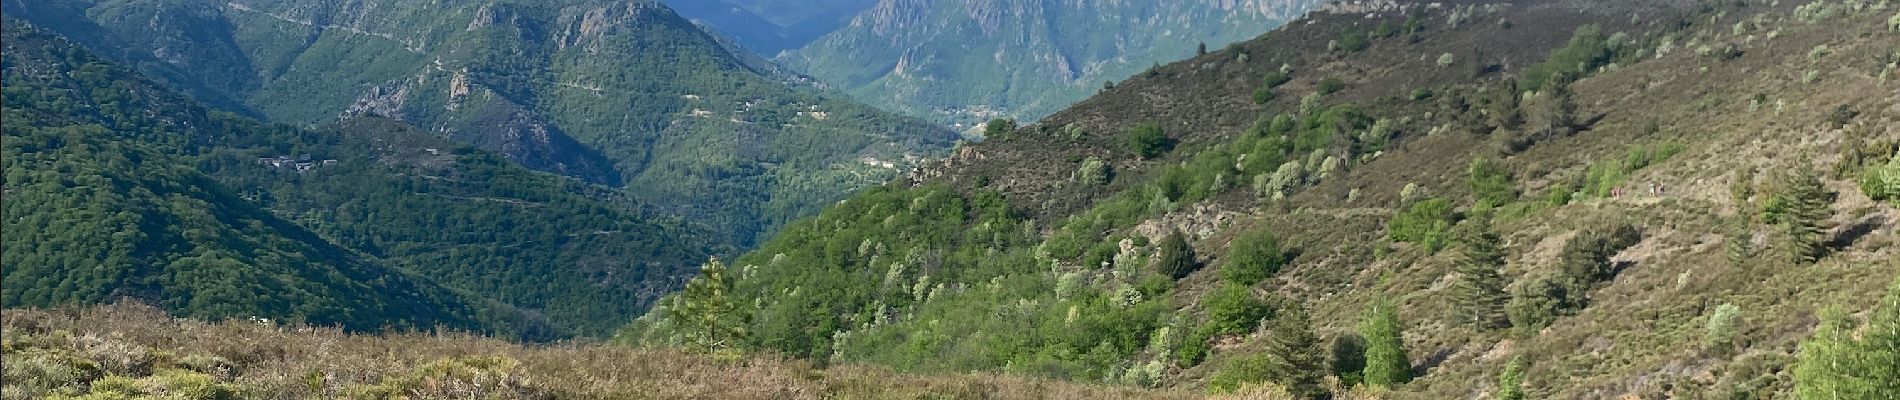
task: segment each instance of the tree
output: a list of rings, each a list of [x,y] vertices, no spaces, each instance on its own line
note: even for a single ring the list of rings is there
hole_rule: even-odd
[[[1785,177],[1781,185],[1781,192],[1766,206],[1770,221],[1780,225],[1783,236],[1783,250],[1789,262],[1795,265],[1805,265],[1818,261],[1825,251],[1822,235],[1822,223],[1831,217],[1831,195],[1811,168],[1796,168],[1792,173]]]
[[[1124,133],[1122,140],[1125,148],[1132,153],[1144,159],[1154,158],[1170,149],[1173,144],[1159,125],[1151,123],[1146,123],[1137,126]]]
[[[1264,229],[1243,234],[1233,241],[1219,271],[1223,280],[1242,285],[1251,286],[1277,273],[1285,264],[1285,257],[1282,253],[1277,239]]]
[[[1165,236],[1161,242],[1157,259],[1157,271],[1178,280],[1186,277],[1198,268],[1192,248],[1187,242],[1184,234],[1176,229]]]
[[[1018,123],[1011,119],[998,118],[991,120],[985,124],[984,131],[984,137],[991,139],[1000,138],[1014,131],[1018,128]]]
[[[1504,283],[1499,271],[1505,264],[1504,256],[1499,246],[1500,238],[1491,230],[1488,218],[1481,217],[1464,224],[1457,237],[1464,251],[1458,267],[1462,278],[1456,283],[1453,294],[1456,307],[1455,312],[1459,323],[1470,324],[1479,329],[1493,329],[1506,327],[1511,322],[1506,318],[1504,307],[1509,295],[1504,290]]]
[[[1523,400],[1525,396],[1522,388],[1522,384],[1527,368],[1527,360],[1521,355],[1512,358],[1498,377],[1498,390],[1495,399],[1500,400]]]
[[[1312,330],[1310,319],[1303,307],[1296,304],[1289,304],[1281,310],[1268,328],[1267,349],[1268,363],[1266,367],[1267,379],[1284,387],[1300,398],[1322,398],[1328,393],[1323,384],[1325,361],[1321,351],[1318,338]]]
[[[1822,323],[1814,337],[1800,345],[1799,360],[1794,370],[1797,396],[1803,399],[1891,399],[1893,394],[1900,393],[1900,280],[1895,280],[1871,317],[1860,338],[1856,339],[1856,325],[1850,316],[1836,308],[1823,311]]]
[[[1359,334],[1366,340],[1366,364],[1363,376],[1364,382],[1368,385],[1378,387],[1391,387],[1409,382],[1412,378],[1409,359],[1404,348],[1402,331],[1395,307],[1386,301],[1380,300],[1370,306],[1358,327]]]
[[[731,355],[745,337],[744,321],[731,297],[733,284],[727,274],[727,270],[717,258],[713,258],[702,266],[700,276],[693,279],[669,304],[666,313],[681,328],[689,350],[718,355]]]

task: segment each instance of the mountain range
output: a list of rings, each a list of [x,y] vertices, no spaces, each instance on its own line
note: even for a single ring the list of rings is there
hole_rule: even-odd
[[[9,0],[2,4],[8,14],[61,34],[214,106],[293,125],[324,124],[343,116],[372,115],[398,119],[439,135],[502,154],[525,166],[624,189],[678,215],[690,216],[729,234],[729,241],[745,247],[789,220],[807,214],[853,190],[891,179],[917,159],[948,149],[956,134],[923,122],[894,115],[816,89],[802,78],[758,70],[749,55],[733,53],[716,38],[662,5],[648,1],[575,0],[549,3],[500,0],[421,7],[398,1],[165,1],[67,0],[46,2]]]
[[[716,24],[646,1],[473,2],[2,1],[5,147],[0,273],[7,396],[131,398],[1194,398],[1279,399],[1774,398],[1891,399],[1900,384],[1900,94],[1900,5],[1889,0],[1719,1],[1566,0],[1284,3],[1233,1],[1155,6],[1143,1],[882,1],[783,61],[830,42],[859,63],[777,70],[740,41],[700,31]],[[1020,122],[985,125],[983,140],[950,144],[952,132],[833,97],[817,70],[862,67],[887,45],[912,55],[860,74],[875,83],[889,71],[941,71],[947,86],[981,89],[994,82],[946,76],[1039,71],[996,61],[1004,54],[1056,65],[1079,50],[1053,45],[1063,32],[1168,39],[1165,19],[1106,17],[1148,10],[1255,19],[1277,4],[1311,7],[1261,36],[1184,53]],[[526,135],[467,121],[523,114]],[[575,157],[528,158],[514,150],[568,148],[554,138],[571,137]],[[932,122],[969,123],[1014,114],[956,111]],[[759,16],[766,0],[725,3]],[[906,99],[864,101],[899,108]]]
[[[1255,37],[1299,16],[1320,3],[1312,0],[1255,0],[1131,1],[1015,0],[957,1],[883,0],[851,19],[848,24],[796,50],[778,55],[781,63],[848,92],[863,101],[967,130],[995,118],[1039,119],[1099,91],[1107,83],[1117,82],[1154,66]]]

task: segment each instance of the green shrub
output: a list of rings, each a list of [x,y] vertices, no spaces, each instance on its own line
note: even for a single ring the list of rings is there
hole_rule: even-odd
[[[92,383],[89,394],[71,398],[77,400],[146,399],[187,400],[225,400],[238,398],[237,389],[230,385],[216,382],[211,376],[205,374],[175,369],[165,369],[145,378],[134,378],[123,376],[108,376]],[[56,395],[51,399],[63,399],[68,397]]]
[[[1722,349],[1730,346],[1736,336],[1740,317],[1740,311],[1739,307],[1729,303],[1724,303],[1716,308],[1705,323],[1704,341],[1706,345],[1712,348]]]
[[[1001,138],[1017,129],[1018,125],[1015,120],[1009,119],[998,118],[991,120],[985,124],[984,137],[991,139]]]
[[[1515,200],[1518,193],[1513,183],[1510,172],[1498,163],[1486,158],[1473,159],[1467,170],[1468,174],[1467,181],[1475,199],[1474,208],[1486,209],[1500,206]]]
[[[1868,197],[1878,200],[1900,204],[1900,155],[1895,155],[1884,165],[1876,165],[1869,168],[1865,171],[1860,179],[1860,188]]]
[[[1495,400],[1523,400],[1525,396],[1522,386],[1527,367],[1526,359],[1522,356],[1516,356],[1511,359],[1498,377],[1498,388]]]
[[[1240,285],[1251,286],[1277,273],[1285,264],[1285,257],[1280,248],[1278,240],[1270,233],[1263,229],[1243,234],[1231,244],[1220,271],[1223,280]]]
[[[1145,159],[1153,158],[1171,149],[1173,144],[1159,125],[1151,123],[1145,123],[1137,126],[1125,132],[1122,136],[1122,142],[1126,150],[1133,154]]]
[[[1192,248],[1186,241],[1185,235],[1178,230],[1173,230],[1161,240],[1155,268],[1159,273],[1177,280],[1184,278],[1199,268]]]
[[[1231,358],[1216,371],[1209,379],[1208,392],[1212,394],[1220,394],[1233,393],[1246,385],[1267,382],[1268,370],[1272,361],[1266,353],[1244,355]]]
[[[1319,82],[1317,89],[1320,94],[1325,95],[1336,93],[1344,89],[1346,85],[1342,80],[1335,78],[1326,78]]]
[[[1578,77],[1586,76],[1598,68],[1608,64],[1619,55],[1618,48],[1613,46],[1598,25],[1587,25],[1576,29],[1567,46],[1556,50],[1543,62],[1526,68],[1519,76],[1519,88],[1525,90],[1540,90],[1557,75],[1568,74]]]
[[[1453,221],[1453,210],[1450,202],[1444,199],[1434,198],[1412,204],[1387,224],[1387,237],[1393,241],[1417,244],[1425,247],[1430,251],[1435,252],[1443,246],[1447,233]]]
[[[1506,308],[1506,312],[1513,326],[1522,334],[1533,334],[1554,322],[1563,311],[1563,303],[1569,296],[1561,286],[1546,277],[1521,284],[1515,288],[1510,302]]]
[[[1249,287],[1231,283],[1223,283],[1203,300],[1207,315],[1207,319],[1203,326],[1211,336],[1248,333],[1253,331],[1261,320],[1270,314],[1271,310],[1266,303],[1258,298]]]
[[[1095,157],[1089,157],[1082,161],[1075,176],[1076,181],[1088,186],[1100,186],[1108,183],[1112,177],[1112,173],[1109,166],[1103,161]]]
[[[1336,45],[1330,46],[1335,51],[1345,53],[1354,53],[1365,50],[1369,47],[1370,43],[1369,37],[1366,33],[1357,31],[1350,31],[1344,33],[1332,43]]]

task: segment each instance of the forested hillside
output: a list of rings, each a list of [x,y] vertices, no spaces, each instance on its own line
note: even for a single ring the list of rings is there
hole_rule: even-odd
[[[826,362],[883,364],[910,371],[982,371],[1273,397],[1446,398],[1786,397],[1819,393],[1875,399],[1895,377],[1888,335],[1846,335],[1866,323],[1882,333],[1893,324],[1890,286],[1900,275],[1894,171],[1900,107],[1893,74],[1900,59],[1900,9],[1888,1],[1744,2],[1549,1],[1334,4],[1266,36],[1137,75],[1068,110],[964,148],[910,178],[840,203],[722,268],[709,268],[683,292],[621,332],[622,340],[679,345],[711,352],[779,352]]]
[[[779,58],[788,66],[836,86],[869,103],[966,129],[996,118],[1039,119],[1099,91],[1105,83],[1117,81],[1155,65],[1176,60],[1256,36],[1293,19],[1320,3],[1312,0],[1070,1],[1047,0],[949,1],[884,0],[853,18],[849,24]]]
[[[939,154],[956,139],[953,132],[818,91],[802,78],[762,73],[689,21],[650,0],[481,1],[449,4],[396,1],[238,1],[6,0],[5,12],[63,35],[214,106],[290,124],[327,124],[342,116],[375,115],[406,121],[429,132],[507,156],[519,164],[624,189],[672,212],[704,222],[742,246],[853,191],[887,181],[924,156]]]
[[[5,25],[5,102],[4,106],[5,214],[2,301],[10,307],[100,303],[126,298],[141,299],[184,314],[210,318],[270,316],[359,329],[453,327],[476,329],[474,310],[467,301],[434,284],[362,258],[260,208],[208,177],[170,150],[194,139],[174,121],[139,113],[142,103],[178,100],[124,85],[129,77],[124,71],[93,63],[82,53],[44,51],[56,41],[8,20]]]
[[[268,125],[227,113],[210,111],[43,31],[9,19],[4,33],[8,140],[6,301],[9,306],[46,306],[105,302],[128,296],[188,316],[290,318],[374,330],[389,324],[429,329],[438,324],[538,339],[606,333],[668,291],[708,255],[726,251],[704,228],[653,212],[614,191],[520,168],[493,154],[454,143],[393,121],[364,117],[316,130]]]

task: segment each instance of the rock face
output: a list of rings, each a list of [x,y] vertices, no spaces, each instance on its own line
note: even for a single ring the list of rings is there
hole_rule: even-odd
[[[1107,81],[1118,81],[1155,64],[1192,56],[1200,44],[1216,47],[1257,36],[1320,5],[1317,0],[1200,0],[1178,1],[1144,0],[883,0],[838,30],[803,48],[780,57],[784,63],[846,90],[867,101],[965,129],[992,117],[1040,118],[1092,94]]]
[[[917,120],[899,117],[817,90],[810,80],[768,70],[760,60],[738,53],[664,5],[646,0],[475,1],[446,3],[405,0],[321,1],[254,0],[80,3],[4,0],[5,11],[85,44],[214,105],[286,123],[321,124],[352,115],[386,115],[504,155],[525,166],[625,189],[677,213],[712,223],[742,245],[782,224],[858,189],[896,177],[896,172],[857,163],[859,158],[900,159],[943,151],[956,138],[953,132]]]

